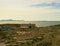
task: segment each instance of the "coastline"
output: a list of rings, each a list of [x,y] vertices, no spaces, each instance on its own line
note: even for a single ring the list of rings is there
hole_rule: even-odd
[[[60,44],[59,40],[60,42],[60,25],[56,25],[52,26],[48,26],[44,27],[39,27],[28,29],[30,28],[17,30],[5,31],[0,31],[0,43],[2,43],[6,46],[10,46],[8,45],[15,46],[15,45],[22,46],[40,46],[41,44],[41,46],[45,45],[50,46],[58,46]]]

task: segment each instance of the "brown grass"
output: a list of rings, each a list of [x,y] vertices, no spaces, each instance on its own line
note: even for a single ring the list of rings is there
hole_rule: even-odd
[[[28,29],[30,28],[26,29],[12,30],[4,31],[0,31],[0,43],[3,43],[7,45],[5,46],[60,46],[60,25],[54,25],[56,26],[43,27],[39,27]]]

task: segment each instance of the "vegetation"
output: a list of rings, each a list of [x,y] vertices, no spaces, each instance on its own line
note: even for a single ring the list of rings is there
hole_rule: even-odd
[[[32,28],[20,29],[19,28],[16,30],[15,31],[16,27],[14,30],[4,30],[0,31],[0,43],[2,43],[7,46],[60,46],[60,25],[55,25],[55,26],[41,27]]]

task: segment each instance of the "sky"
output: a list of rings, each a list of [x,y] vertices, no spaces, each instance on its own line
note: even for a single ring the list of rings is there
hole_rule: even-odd
[[[60,0],[0,0],[0,20],[5,19],[6,20],[7,19],[20,20],[33,21],[42,21],[40,20],[47,21],[45,20],[50,21],[60,21]]]

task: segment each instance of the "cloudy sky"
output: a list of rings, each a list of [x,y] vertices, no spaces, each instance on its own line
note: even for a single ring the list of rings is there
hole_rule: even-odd
[[[42,20],[55,21],[60,21],[60,0],[0,0],[0,20],[3,19],[10,19],[23,20],[31,20],[29,21],[34,20],[36,21],[37,20]]]

